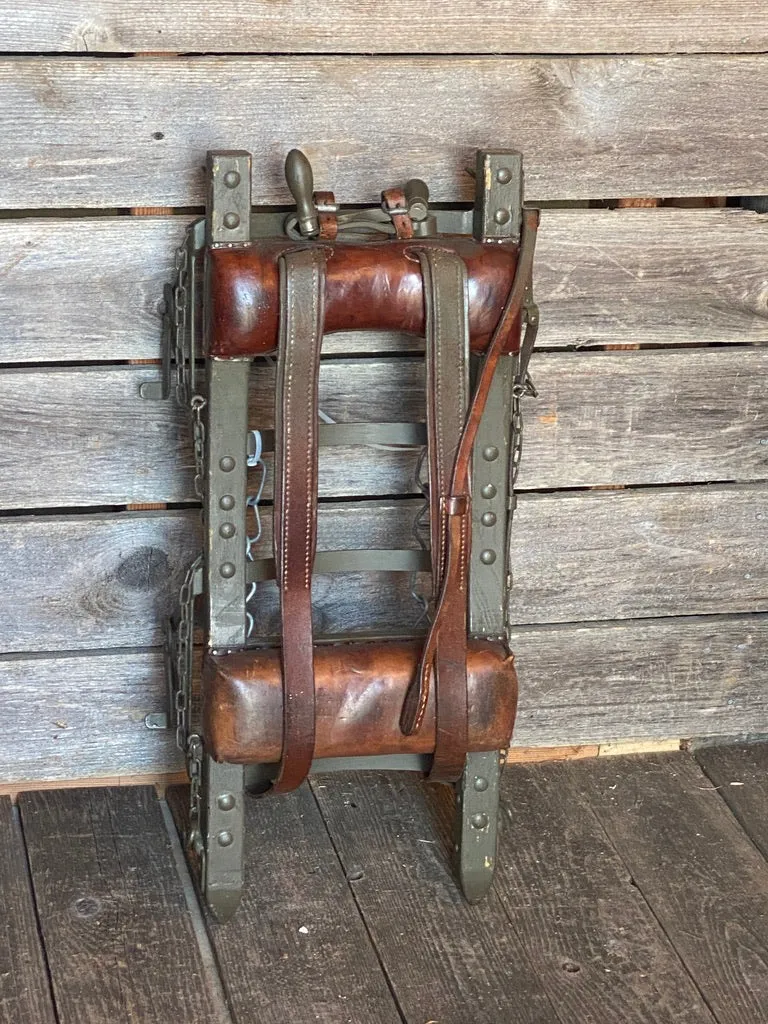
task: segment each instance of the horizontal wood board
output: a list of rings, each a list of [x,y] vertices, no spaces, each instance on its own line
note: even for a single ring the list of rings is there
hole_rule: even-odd
[[[555,6],[511,0],[483,0],[467,5],[425,0],[417,5],[398,0],[383,4],[370,0],[344,0],[340,2],[289,0],[278,5],[265,0],[228,0],[213,5],[199,0],[172,0],[159,7],[148,0],[83,0],[66,4],[50,0],[36,0],[22,5],[6,0],[0,6],[4,49],[12,51],[99,52],[129,53],[134,51],[215,52],[488,53],[766,51],[768,38],[761,4],[753,0],[740,4],[732,0],[646,0],[642,5],[613,0],[594,6],[575,0],[564,0]]]
[[[655,484],[768,479],[768,408],[763,400],[768,369],[768,348],[738,348],[726,351],[705,349],[611,353],[539,353],[531,363],[540,397],[526,401],[525,457],[519,483],[522,489],[549,489],[612,484]],[[187,415],[175,402],[145,401],[139,395],[140,383],[157,375],[151,367],[126,367],[0,371],[0,429],[6,441],[0,455],[0,509],[195,501],[190,430]],[[320,409],[337,422],[374,421],[424,421],[424,363],[420,357],[401,359],[334,360],[323,364],[320,381]],[[413,494],[417,451],[369,446],[323,448],[320,461],[320,496]],[[257,366],[252,373],[251,426],[266,429],[274,427],[274,368]],[[263,499],[272,499],[273,472],[270,454]],[[258,488],[257,472],[253,473],[252,488]]]
[[[475,147],[515,147],[525,153],[528,198],[534,200],[655,196],[739,195],[768,193],[761,114],[768,105],[768,65],[762,56],[703,55],[694,57],[463,58],[455,57],[212,57],[140,60],[8,58],[0,62],[0,207],[24,209],[47,207],[185,206],[203,202],[205,152],[212,148],[241,148],[254,152],[255,202],[281,203],[289,200],[281,169],[287,150],[300,144],[312,159],[318,187],[333,187],[340,199],[356,202],[378,201],[381,188],[417,174],[429,182],[435,200],[470,198],[474,187],[469,171]],[[399,126],[406,125],[406,142],[400,146],[401,127],[393,134],[393,110]]]
[[[759,615],[519,628],[511,636],[520,680],[520,708],[513,742],[516,747],[543,747],[574,743],[594,744],[640,736],[653,737],[738,734],[768,724],[768,616]],[[156,650],[133,649],[82,653],[0,657],[0,679],[7,733],[0,762],[0,779],[3,783],[172,772],[183,767],[172,734],[145,729],[144,716],[165,710],[166,693],[161,653]]]
[[[515,519],[511,621],[518,624],[766,611],[768,607],[764,586],[766,551],[765,485],[597,491],[521,496]],[[191,511],[82,516],[20,517],[0,520],[0,543],[6,554],[0,566],[0,634],[5,652],[154,645],[161,642],[163,617],[174,607],[182,575],[198,550],[198,513]],[[408,573],[348,573],[314,578],[315,627],[324,634],[375,628],[411,629],[419,608],[409,597]],[[410,526],[420,502],[335,503],[323,507],[319,519],[319,549],[415,546]],[[275,584],[262,584],[251,606],[261,636],[278,631]],[[260,553],[271,554],[269,522],[265,519]]]
[[[608,344],[675,345],[702,344],[768,344],[767,294],[764,269],[768,258],[768,222],[756,213],[734,209],[546,210],[542,213],[534,276],[536,297],[542,312],[537,348],[579,348]],[[160,308],[164,283],[172,277],[174,253],[189,217],[144,217],[32,218],[0,220],[0,248],[3,253],[0,276],[0,364],[150,359],[160,358]],[[411,350],[420,343],[412,337],[363,332],[327,335],[322,350],[330,354]]]

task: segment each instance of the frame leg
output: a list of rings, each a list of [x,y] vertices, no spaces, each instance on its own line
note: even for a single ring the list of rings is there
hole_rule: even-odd
[[[455,848],[459,881],[465,897],[471,904],[480,901],[488,892],[492,884],[496,859],[500,778],[503,762],[503,758],[499,751],[468,753],[463,776],[456,788],[457,803]]]
[[[204,851],[201,887],[207,904],[217,919],[223,922],[229,919],[236,910],[242,895],[244,876],[243,854],[244,850],[244,769],[239,765],[217,763],[206,755],[203,770],[204,778],[202,815],[202,834]]]

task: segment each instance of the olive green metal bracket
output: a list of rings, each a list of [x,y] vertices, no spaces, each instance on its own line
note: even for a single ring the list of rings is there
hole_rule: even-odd
[[[248,392],[250,360],[207,360],[206,439],[203,515],[204,531],[204,591],[207,604],[208,644],[211,650],[234,650],[246,646],[246,535]],[[209,906],[219,920],[227,920],[239,905],[244,881],[244,769],[239,765],[217,763],[204,752],[202,769],[200,811],[203,848],[201,888]],[[207,216],[208,243],[213,246],[246,243],[250,237],[251,155],[240,152],[215,152],[209,154],[209,202]]]
[[[469,622],[471,635],[507,640],[507,597],[511,582],[507,537],[508,533],[510,470],[510,426],[515,364],[515,357],[503,356],[499,360],[473,451],[472,545],[471,549]],[[457,871],[464,896],[471,902],[479,901],[491,888],[496,860],[500,778],[507,751],[472,752],[467,755],[464,773],[456,788],[456,851]],[[522,220],[522,156],[515,151],[478,152],[476,170],[476,197],[472,231],[478,240],[519,240]]]

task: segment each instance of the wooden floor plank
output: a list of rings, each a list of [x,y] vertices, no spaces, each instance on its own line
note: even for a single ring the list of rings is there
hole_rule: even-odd
[[[608,840],[579,789],[569,783],[565,764],[541,764],[533,766],[510,766],[505,771],[502,786],[502,831],[496,887],[512,926],[519,935],[552,1002],[564,1021],[589,1021],[593,1024],[662,1024],[712,1024],[713,1019],[670,944]]]
[[[768,742],[735,746],[714,746],[697,750],[695,754],[696,760],[730,808],[744,830],[762,853],[768,859],[768,783]]]
[[[446,787],[427,787],[410,774],[347,774],[316,779],[312,784],[361,911],[407,1024],[437,1021],[441,1024],[553,1024],[560,1021],[535,975],[527,955],[494,894],[479,906],[469,906],[458,891],[449,866],[452,820],[452,798]]]
[[[716,789],[688,754],[598,759],[589,764],[572,762],[563,767],[569,776],[588,796],[591,806],[720,1024],[763,1024],[768,1003],[768,865],[740,827]]]
[[[46,946],[59,1024],[122,1024],[134,1021],[149,1024],[184,1021],[196,1024],[220,1024],[222,1010],[209,987],[159,806],[151,788],[52,791],[21,795],[20,803],[42,933]]]
[[[29,881],[23,837],[10,798],[0,798],[0,956],[0,1021],[16,1024],[54,1024],[56,1019],[54,1011],[44,955],[39,938],[32,891]]]
[[[208,920],[209,933],[220,965],[222,979],[236,1024],[398,1024],[399,1016],[314,799],[307,785],[283,798],[247,800],[246,892],[236,915],[227,925]],[[177,823],[184,820],[186,787],[175,787],[167,792]]]

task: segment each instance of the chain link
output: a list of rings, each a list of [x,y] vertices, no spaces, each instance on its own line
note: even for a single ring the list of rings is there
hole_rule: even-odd
[[[197,393],[191,400],[193,441],[195,468],[194,488],[197,496],[202,500],[203,496],[204,478],[205,436],[205,427],[202,412],[206,405],[206,399]]]
[[[186,347],[187,325],[189,260],[189,243],[190,233],[189,228],[183,242],[177,249],[175,255],[176,282],[173,291],[173,323],[175,375],[175,389],[177,402],[181,405],[185,405],[189,402],[190,360]]]
[[[527,396],[537,398],[538,392],[530,375],[526,368],[522,381],[519,370],[512,388],[510,427],[508,484],[508,506],[506,547],[507,551],[507,565],[511,567],[512,561],[512,530],[513,520],[517,505],[516,487],[519,474],[523,448],[524,426],[522,399]],[[538,308],[533,301],[530,285],[526,291],[526,301],[524,307],[524,323],[527,330],[536,330],[538,326]],[[513,574],[509,567],[506,583],[504,629],[507,642],[510,647],[511,617],[511,594],[513,583]]]
[[[201,836],[201,820],[202,778],[204,751],[202,737],[191,729],[194,638],[194,608],[196,575],[202,570],[203,558],[200,554],[189,567],[179,592],[179,622],[174,632],[172,657],[173,673],[172,699],[175,722],[176,744],[185,756],[190,781],[188,842],[200,858],[205,857]],[[206,400],[201,394],[192,394],[195,354],[189,329],[190,301],[190,257],[192,235],[190,227],[175,254],[176,279],[172,289],[172,310],[168,311],[171,322],[173,351],[175,397],[178,404],[190,408],[195,472],[194,486],[197,496],[203,498],[205,447],[205,425],[203,417]]]
[[[174,703],[177,747],[186,753],[190,727],[194,632],[195,577],[202,567],[202,556],[198,556],[188,569],[180,591],[179,600],[179,619],[175,640],[175,664],[176,686],[174,694]]]

